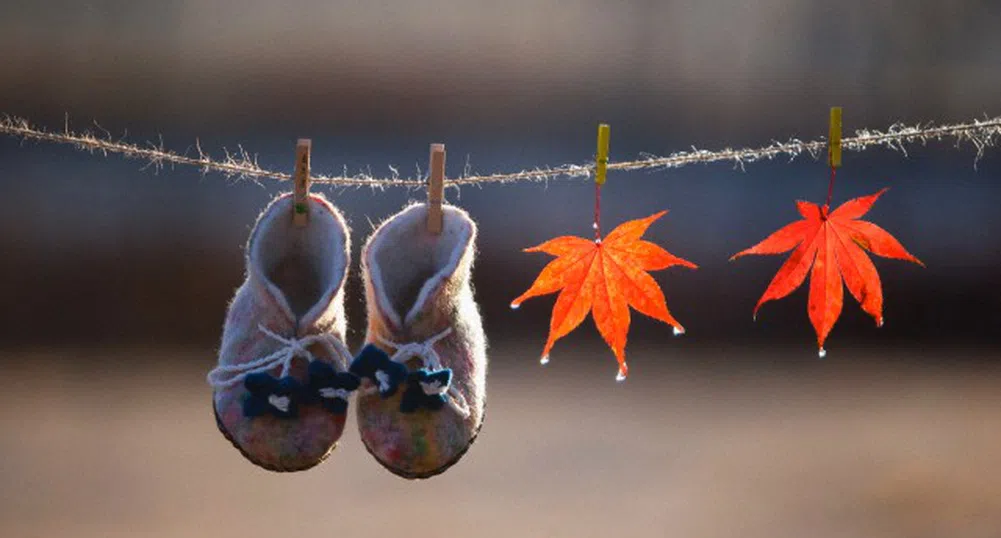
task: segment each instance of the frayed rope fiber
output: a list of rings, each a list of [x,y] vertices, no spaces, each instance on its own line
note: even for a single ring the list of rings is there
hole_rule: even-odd
[[[23,139],[68,144],[93,153],[122,155],[126,158],[142,160],[158,169],[167,164],[199,167],[204,174],[215,172],[232,179],[257,181],[264,179],[288,181],[291,174],[266,170],[258,165],[256,158],[240,147],[235,153],[226,150],[223,159],[212,158],[196,144],[195,155],[179,154],[154,144],[139,145],[110,137],[109,133],[99,136],[88,131],[72,132],[67,124],[62,132],[51,132],[31,125],[26,119],[8,116],[0,118],[0,133]],[[1001,138],[1001,116],[987,119],[937,126],[930,124],[905,125],[897,123],[884,131],[867,129],[856,131],[854,136],[842,139],[842,150],[860,152],[873,147],[885,147],[907,154],[906,146],[941,141],[952,141],[958,146],[965,142],[972,144],[977,152],[975,165],[987,148],[996,146]],[[827,153],[827,139],[811,141],[791,139],[786,142],[775,142],[765,147],[737,149],[728,148],[716,151],[694,149],[665,156],[647,156],[637,160],[607,163],[607,170],[653,170],[673,168],[700,163],[730,162],[741,169],[748,163],[785,157],[791,160],[805,153],[816,159]],[[591,178],[594,172],[594,163],[578,165],[573,164],[486,175],[472,175],[468,173],[446,180],[450,186],[479,185],[491,183],[544,182],[549,180]],[[395,168],[390,168],[392,176],[380,179],[369,174],[329,176],[325,175],[311,175],[312,183],[349,187],[385,188],[390,187],[422,188],[427,184],[424,178],[400,178]]]

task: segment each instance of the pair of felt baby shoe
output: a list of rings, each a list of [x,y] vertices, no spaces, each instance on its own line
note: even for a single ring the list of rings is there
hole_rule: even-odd
[[[427,231],[427,205],[414,203],[381,224],[367,241],[361,258],[368,313],[366,346],[354,357],[345,346],[344,286],[350,263],[350,234],[341,213],[321,195],[309,195],[307,225],[293,225],[293,198],[286,193],[272,201],[258,218],[246,248],[246,280],[237,291],[227,313],[218,365],[208,376],[218,428],[248,460],[271,471],[298,471],[313,467],[329,456],[343,432],[351,395],[356,393],[357,422],[365,448],[387,469],[406,478],[424,478],[440,473],[458,461],[475,439],[483,422],[485,398],[486,342],[469,279],[475,251],[476,225],[463,210],[445,205],[441,233]]]

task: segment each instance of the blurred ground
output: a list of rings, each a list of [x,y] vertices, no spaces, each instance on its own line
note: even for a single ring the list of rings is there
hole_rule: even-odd
[[[770,538],[790,537],[989,538],[1001,535],[1001,475],[996,464],[1001,438],[1001,371],[967,351],[947,351],[963,366],[949,369],[936,356],[923,361],[906,351],[893,356],[845,353],[825,361],[769,355],[750,360],[739,349],[701,355],[680,365],[677,345],[667,353],[646,349],[632,350],[633,377],[624,385],[613,383],[614,366],[610,358],[581,355],[573,343],[564,347],[544,370],[533,361],[536,349],[508,344],[494,347],[487,421],[478,442],[459,465],[438,478],[410,483],[388,474],[364,452],[351,420],[341,447],[317,470],[291,475],[270,474],[246,463],[215,429],[203,376],[213,363],[212,352],[55,352],[0,355],[8,370],[0,404],[0,516],[0,537],[358,536],[656,536]]]

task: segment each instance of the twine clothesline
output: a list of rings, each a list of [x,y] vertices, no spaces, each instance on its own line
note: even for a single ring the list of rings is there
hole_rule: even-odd
[[[6,116],[0,118],[0,133],[23,139],[71,145],[78,149],[105,155],[116,154],[128,159],[144,160],[147,166],[181,165],[197,167],[205,174],[215,172],[232,179],[290,181],[292,174],[264,169],[257,162],[257,158],[240,147],[235,153],[224,149],[224,157],[216,159],[204,152],[196,142],[195,155],[181,154],[164,148],[162,143],[141,145],[114,138],[105,131],[101,136],[88,131],[73,132],[67,123],[61,133],[34,126],[24,118]],[[959,146],[965,142],[974,145],[977,162],[987,148],[996,146],[1001,139],[1001,116],[979,120],[936,126],[930,123],[910,125],[894,124],[885,130],[865,129],[857,130],[854,136],[842,138],[842,151],[860,152],[873,147],[886,147],[907,154],[907,146],[949,140]],[[827,140],[823,138],[811,142],[793,138],[785,142],[776,142],[757,148],[726,148],[714,151],[698,149],[673,153],[667,156],[647,156],[631,161],[609,162],[606,169],[624,171],[669,169],[694,164],[729,162],[742,169],[745,164],[782,157],[794,159],[805,153],[815,159],[826,153]],[[540,182],[562,179],[581,179],[593,177],[594,162],[527,169],[518,172],[481,175],[464,172],[462,176],[446,179],[449,186],[480,185],[493,183]],[[403,178],[391,167],[390,177],[375,177],[368,173],[332,175],[312,174],[311,183],[348,187],[386,188],[391,187],[421,188],[426,185],[426,177]]]

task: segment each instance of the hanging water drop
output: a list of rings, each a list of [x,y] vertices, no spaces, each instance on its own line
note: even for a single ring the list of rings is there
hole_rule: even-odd
[[[877,327],[883,327],[884,323],[884,319],[881,315],[877,321]]]
[[[616,381],[621,383],[625,381],[627,377],[626,376],[626,372],[621,369],[619,369],[615,378]]]
[[[822,359],[825,358],[827,353],[825,349],[824,348],[820,348],[818,352],[818,357]]]
[[[520,304],[518,303],[513,302],[509,305],[512,310],[516,310],[520,308]]]
[[[595,222],[592,224],[592,228],[595,230],[598,230],[599,228],[599,226],[597,222]]]
[[[673,327],[673,332],[674,336],[679,336],[685,334],[685,330],[678,327]]]
[[[550,362],[550,358],[549,355],[544,355],[539,359],[540,365],[544,366],[548,364]]]

